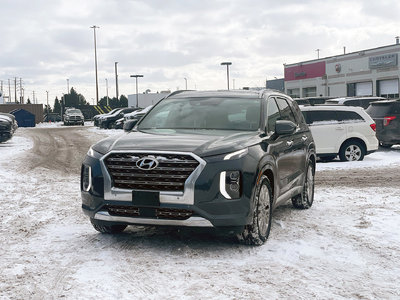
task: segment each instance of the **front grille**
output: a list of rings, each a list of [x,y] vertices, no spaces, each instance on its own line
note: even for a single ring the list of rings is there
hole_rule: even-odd
[[[131,206],[127,206],[107,205],[105,208],[111,216],[134,217],[148,217],[160,219],[183,220],[185,220],[189,218],[193,215],[193,211],[189,210],[182,209],[166,208],[144,208]]]
[[[191,156],[183,154],[149,153],[111,153],[104,161],[111,178],[113,187],[125,189],[160,191],[183,191],[185,182],[200,163]],[[158,161],[158,166],[150,170],[143,170],[136,165],[137,161],[146,157],[150,157]]]

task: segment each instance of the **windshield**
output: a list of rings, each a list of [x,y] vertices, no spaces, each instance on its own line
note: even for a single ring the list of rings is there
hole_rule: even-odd
[[[259,129],[261,100],[254,98],[185,98],[175,99],[171,98],[161,102],[143,118],[138,126],[138,130],[155,129],[190,129],[195,130],[202,129],[252,131]]]
[[[76,113],[80,114],[82,112],[80,110],[76,109],[69,109],[71,110],[67,110],[67,113],[71,114],[72,113]]]

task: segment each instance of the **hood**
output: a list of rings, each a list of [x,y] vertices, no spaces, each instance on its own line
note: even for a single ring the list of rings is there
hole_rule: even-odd
[[[191,131],[183,132],[165,133],[154,133],[133,131],[122,135],[118,137],[107,138],[94,145],[92,149],[104,154],[112,150],[128,151],[129,150],[162,151],[191,152],[201,157],[216,155],[233,152],[253,145],[255,140],[258,141],[255,137],[259,136],[259,132],[243,132],[221,131],[213,131],[210,135],[210,131],[205,130],[203,131],[196,131],[196,135]]]

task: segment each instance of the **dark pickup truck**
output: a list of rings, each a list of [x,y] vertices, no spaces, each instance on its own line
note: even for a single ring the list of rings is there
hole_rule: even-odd
[[[290,97],[272,90],[259,91],[186,91],[174,92],[154,106],[137,124],[130,132],[103,140],[92,146],[83,162],[81,170],[81,185],[82,207],[95,229],[103,233],[114,233],[123,231],[129,225],[155,225],[213,227],[235,234],[241,242],[254,245],[262,245],[267,239],[270,231],[273,208],[290,200],[296,208],[305,209],[312,205],[314,196],[315,148],[312,136],[297,105]]]

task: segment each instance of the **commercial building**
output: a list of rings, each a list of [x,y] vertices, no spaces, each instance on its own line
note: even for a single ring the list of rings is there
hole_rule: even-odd
[[[399,98],[399,79],[400,75],[399,68],[400,43],[397,36],[396,44],[345,54],[292,64],[284,64],[285,93],[293,97],[305,97],[328,96],[338,97],[347,96],[381,96],[389,98]]]

